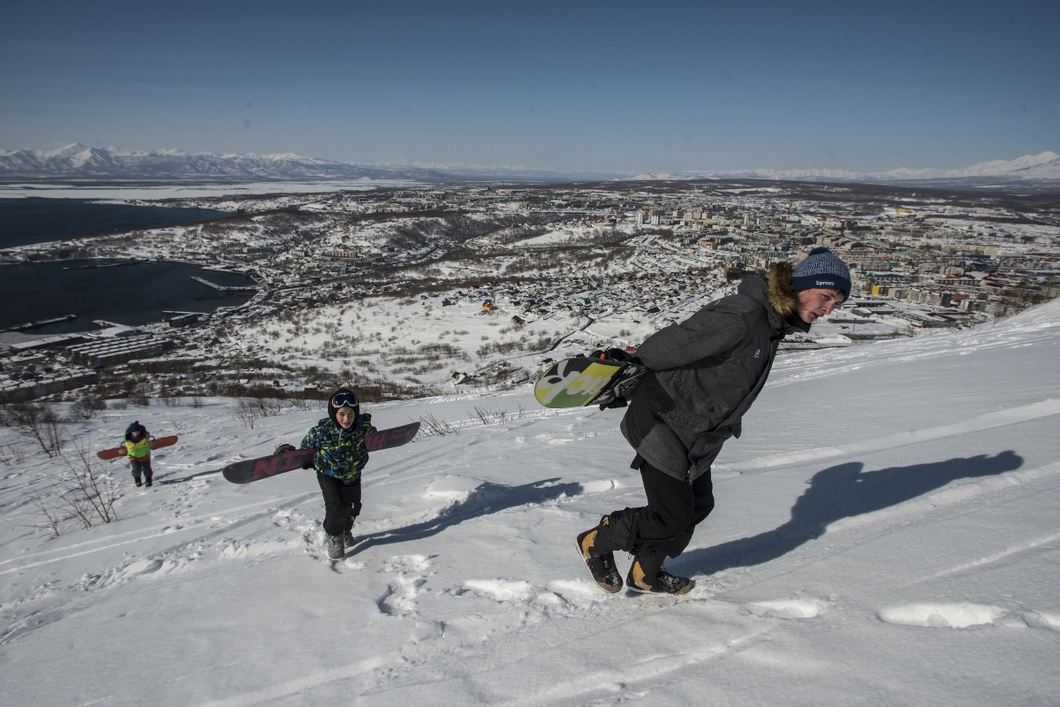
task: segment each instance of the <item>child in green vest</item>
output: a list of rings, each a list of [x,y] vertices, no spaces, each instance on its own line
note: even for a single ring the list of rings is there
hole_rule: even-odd
[[[126,429],[124,446],[131,465],[132,474],[137,487],[142,486],[141,477],[142,475],[147,487],[151,487],[153,474],[150,461],[151,445],[151,439],[146,428],[136,420]]]

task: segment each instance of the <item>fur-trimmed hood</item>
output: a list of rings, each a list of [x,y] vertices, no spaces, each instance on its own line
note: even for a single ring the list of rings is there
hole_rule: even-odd
[[[792,278],[793,266],[786,262],[776,263],[768,272],[762,273],[768,284],[767,295],[769,302],[777,313],[786,319],[791,320],[796,317],[798,301],[798,296],[792,285]]]
[[[642,458],[671,477],[688,482],[707,472],[721,443],[730,436],[740,436],[742,418],[764,385],[783,337],[798,330],[807,331],[809,326],[798,317],[798,295],[792,287],[792,264],[778,263],[765,272],[746,276],[735,293],[712,301],[684,321],[667,326],[646,339],[637,350],[637,356],[649,370],[639,386],[622,423],[622,433]]]

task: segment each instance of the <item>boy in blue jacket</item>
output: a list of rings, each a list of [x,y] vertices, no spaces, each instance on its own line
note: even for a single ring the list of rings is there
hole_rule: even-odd
[[[345,549],[354,543],[352,527],[361,510],[361,472],[369,457],[365,436],[374,429],[371,423],[371,415],[360,411],[359,402],[354,392],[347,388],[340,388],[330,397],[328,405],[329,418],[320,420],[305,436],[300,444],[300,449],[314,449],[313,466],[317,472],[317,479],[323,494],[325,509],[324,529],[327,534],[328,553],[331,559],[342,559]]]

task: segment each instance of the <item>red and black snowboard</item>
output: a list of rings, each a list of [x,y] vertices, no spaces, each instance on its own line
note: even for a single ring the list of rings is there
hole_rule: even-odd
[[[127,456],[126,447],[122,446],[121,447],[106,449],[97,452],[97,457],[103,460],[107,460]],[[159,448],[174,445],[178,440],[178,436],[175,435],[152,439],[151,442],[151,449],[154,450]]]
[[[226,466],[223,471],[224,478],[233,483],[248,483],[304,467],[312,462],[315,451],[298,449],[254,459],[235,462]],[[372,432],[365,436],[366,446],[370,452],[400,446],[412,440],[418,432],[420,425],[418,421],[403,426]]]

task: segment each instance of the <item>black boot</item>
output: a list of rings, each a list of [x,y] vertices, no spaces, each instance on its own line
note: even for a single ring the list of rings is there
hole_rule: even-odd
[[[327,535],[327,547],[329,558],[333,560],[341,559],[344,557],[345,549],[342,535],[335,536]]]
[[[694,581],[689,578],[675,576],[667,572],[663,562],[664,558],[650,546],[646,546],[641,549],[629,571],[626,582],[629,588],[635,591],[647,593],[663,593],[675,595],[682,595],[689,592],[694,586]]]
[[[140,487],[142,486],[142,482],[140,477],[136,476],[134,478],[135,485],[136,487]]]
[[[145,479],[145,485],[146,487],[150,487],[153,485],[153,481],[151,476],[147,476]]]
[[[604,515],[599,525],[578,535],[577,540],[578,549],[595,582],[606,592],[613,593],[620,591],[623,585],[621,576],[615,567],[613,550],[620,548],[611,543],[609,537],[609,517]]]

